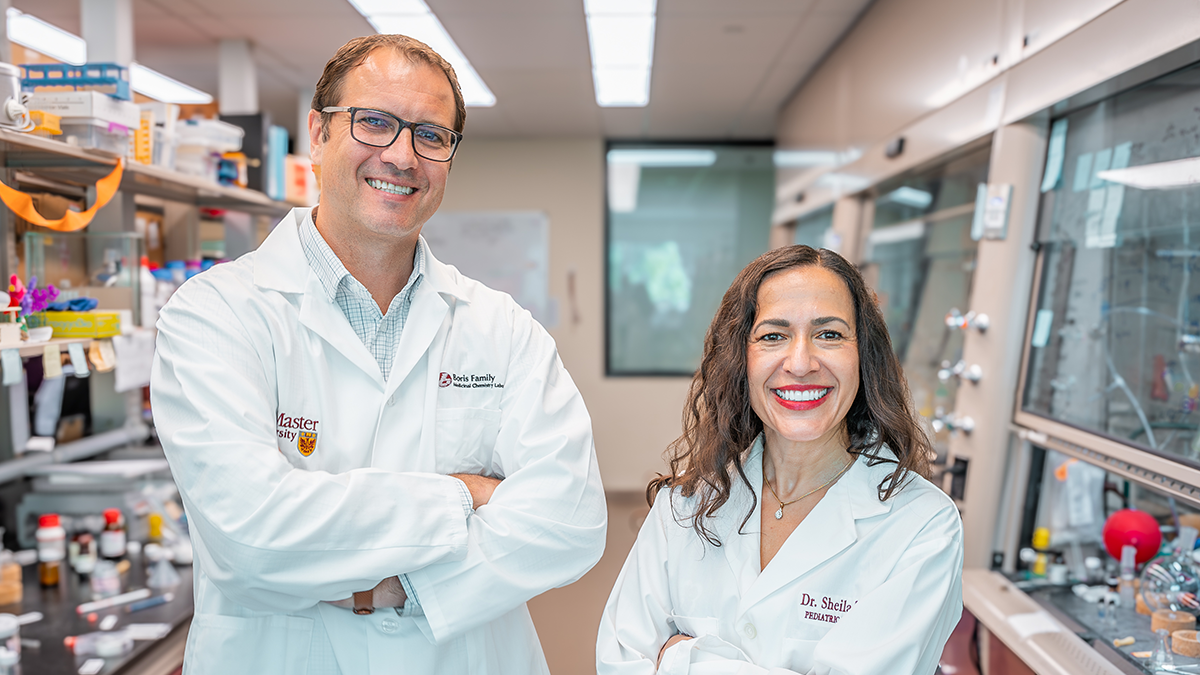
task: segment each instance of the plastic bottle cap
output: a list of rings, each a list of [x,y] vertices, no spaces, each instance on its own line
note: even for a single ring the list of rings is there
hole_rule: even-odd
[[[105,519],[106,524],[111,524],[119,522],[121,519],[121,511],[116,508],[110,508],[104,510],[103,514]]]
[[[44,514],[39,517],[39,527],[51,528],[60,526],[60,519],[58,514],[51,513],[49,514]]]
[[[1050,533],[1049,529],[1044,527],[1035,529],[1032,540],[1032,544],[1035,549],[1044,549],[1048,547],[1050,543]]]

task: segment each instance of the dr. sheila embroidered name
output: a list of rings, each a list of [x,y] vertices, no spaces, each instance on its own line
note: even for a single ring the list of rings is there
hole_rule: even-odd
[[[851,601],[844,599],[836,599],[823,595],[820,599],[820,609],[827,611],[821,612],[805,610],[804,615],[805,619],[831,623],[837,623],[840,618],[838,615],[825,612],[833,612],[844,613],[850,610],[857,601]],[[803,607],[818,607],[818,598],[804,593],[799,604]]]

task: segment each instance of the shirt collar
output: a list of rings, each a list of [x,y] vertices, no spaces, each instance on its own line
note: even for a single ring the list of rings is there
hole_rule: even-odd
[[[318,279],[327,299],[332,302],[343,279],[351,275],[317,229],[310,209],[304,215],[298,229],[298,233],[302,250],[309,265]],[[413,270],[405,286],[406,289],[413,288],[415,283],[425,275],[425,256],[424,247],[419,243],[415,248]]]

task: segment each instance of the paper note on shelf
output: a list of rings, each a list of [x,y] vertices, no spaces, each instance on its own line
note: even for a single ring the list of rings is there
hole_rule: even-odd
[[[57,378],[63,376],[61,358],[61,353],[58,345],[51,345],[49,344],[44,347],[43,354],[43,369],[45,378]]]
[[[139,388],[149,384],[154,355],[155,341],[155,332],[151,330],[135,330],[131,334],[114,337],[112,341],[117,367],[115,373],[115,391],[124,392]]]
[[[1092,153],[1086,153],[1078,156],[1074,175],[1073,188],[1073,192],[1081,192],[1087,190],[1091,181],[1092,173],[1092,163],[1093,157]]]
[[[1092,177],[1088,187],[1091,189],[1098,189],[1102,187],[1105,181],[1100,177],[1097,174],[1110,169],[1113,155],[1113,148],[1106,148],[1097,152],[1093,161],[1092,172]]]
[[[1052,126],[1046,163],[1040,192],[1047,192],[1056,188],[1061,180],[1063,164],[1065,157],[1065,149],[1068,119],[1063,118],[1056,121]]]
[[[72,343],[68,345],[68,352],[72,364],[74,368],[75,376],[79,378],[87,378],[90,374],[82,343]]]
[[[23,370],[23,366],[19,351],[19,349],[5,349],[0,351],[0,365],[3,371],[3,377],[2,381],[3,385],[8,386],[19,384],[22,380]]]

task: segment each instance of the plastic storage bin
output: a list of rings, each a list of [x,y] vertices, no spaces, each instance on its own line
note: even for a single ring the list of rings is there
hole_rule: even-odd
[[[131,100],[131,93],[128,69],[115,63],[89,63],[78,66],[65,64],[26,64],[21,66],[24,72],[22,80],[22,89],[34,92],[93,91],[127,101]]]
[[[62,135],[60,139],[70,144],[87,149],[98,149],[124,157],[129,153],[131,130],[127,127],[117,124],[94,119],[64,118],[61,123]]]
[[[244,132],[240,127],[217,120],[196,118],[180,121],[176,128],[178,143],[175,154],[175,169],[181,173],[202,176],[216,182],[222,153],[240,151]]]
[[[49,92],[32,94],[29,99],[28,107],[33,110],[39,110],[54,114],[62,118],[92,118],[122,125],[131,128],[136,128],[140,121],[140,110],[137,105],[96,92],[82,91],[80,92]]]

